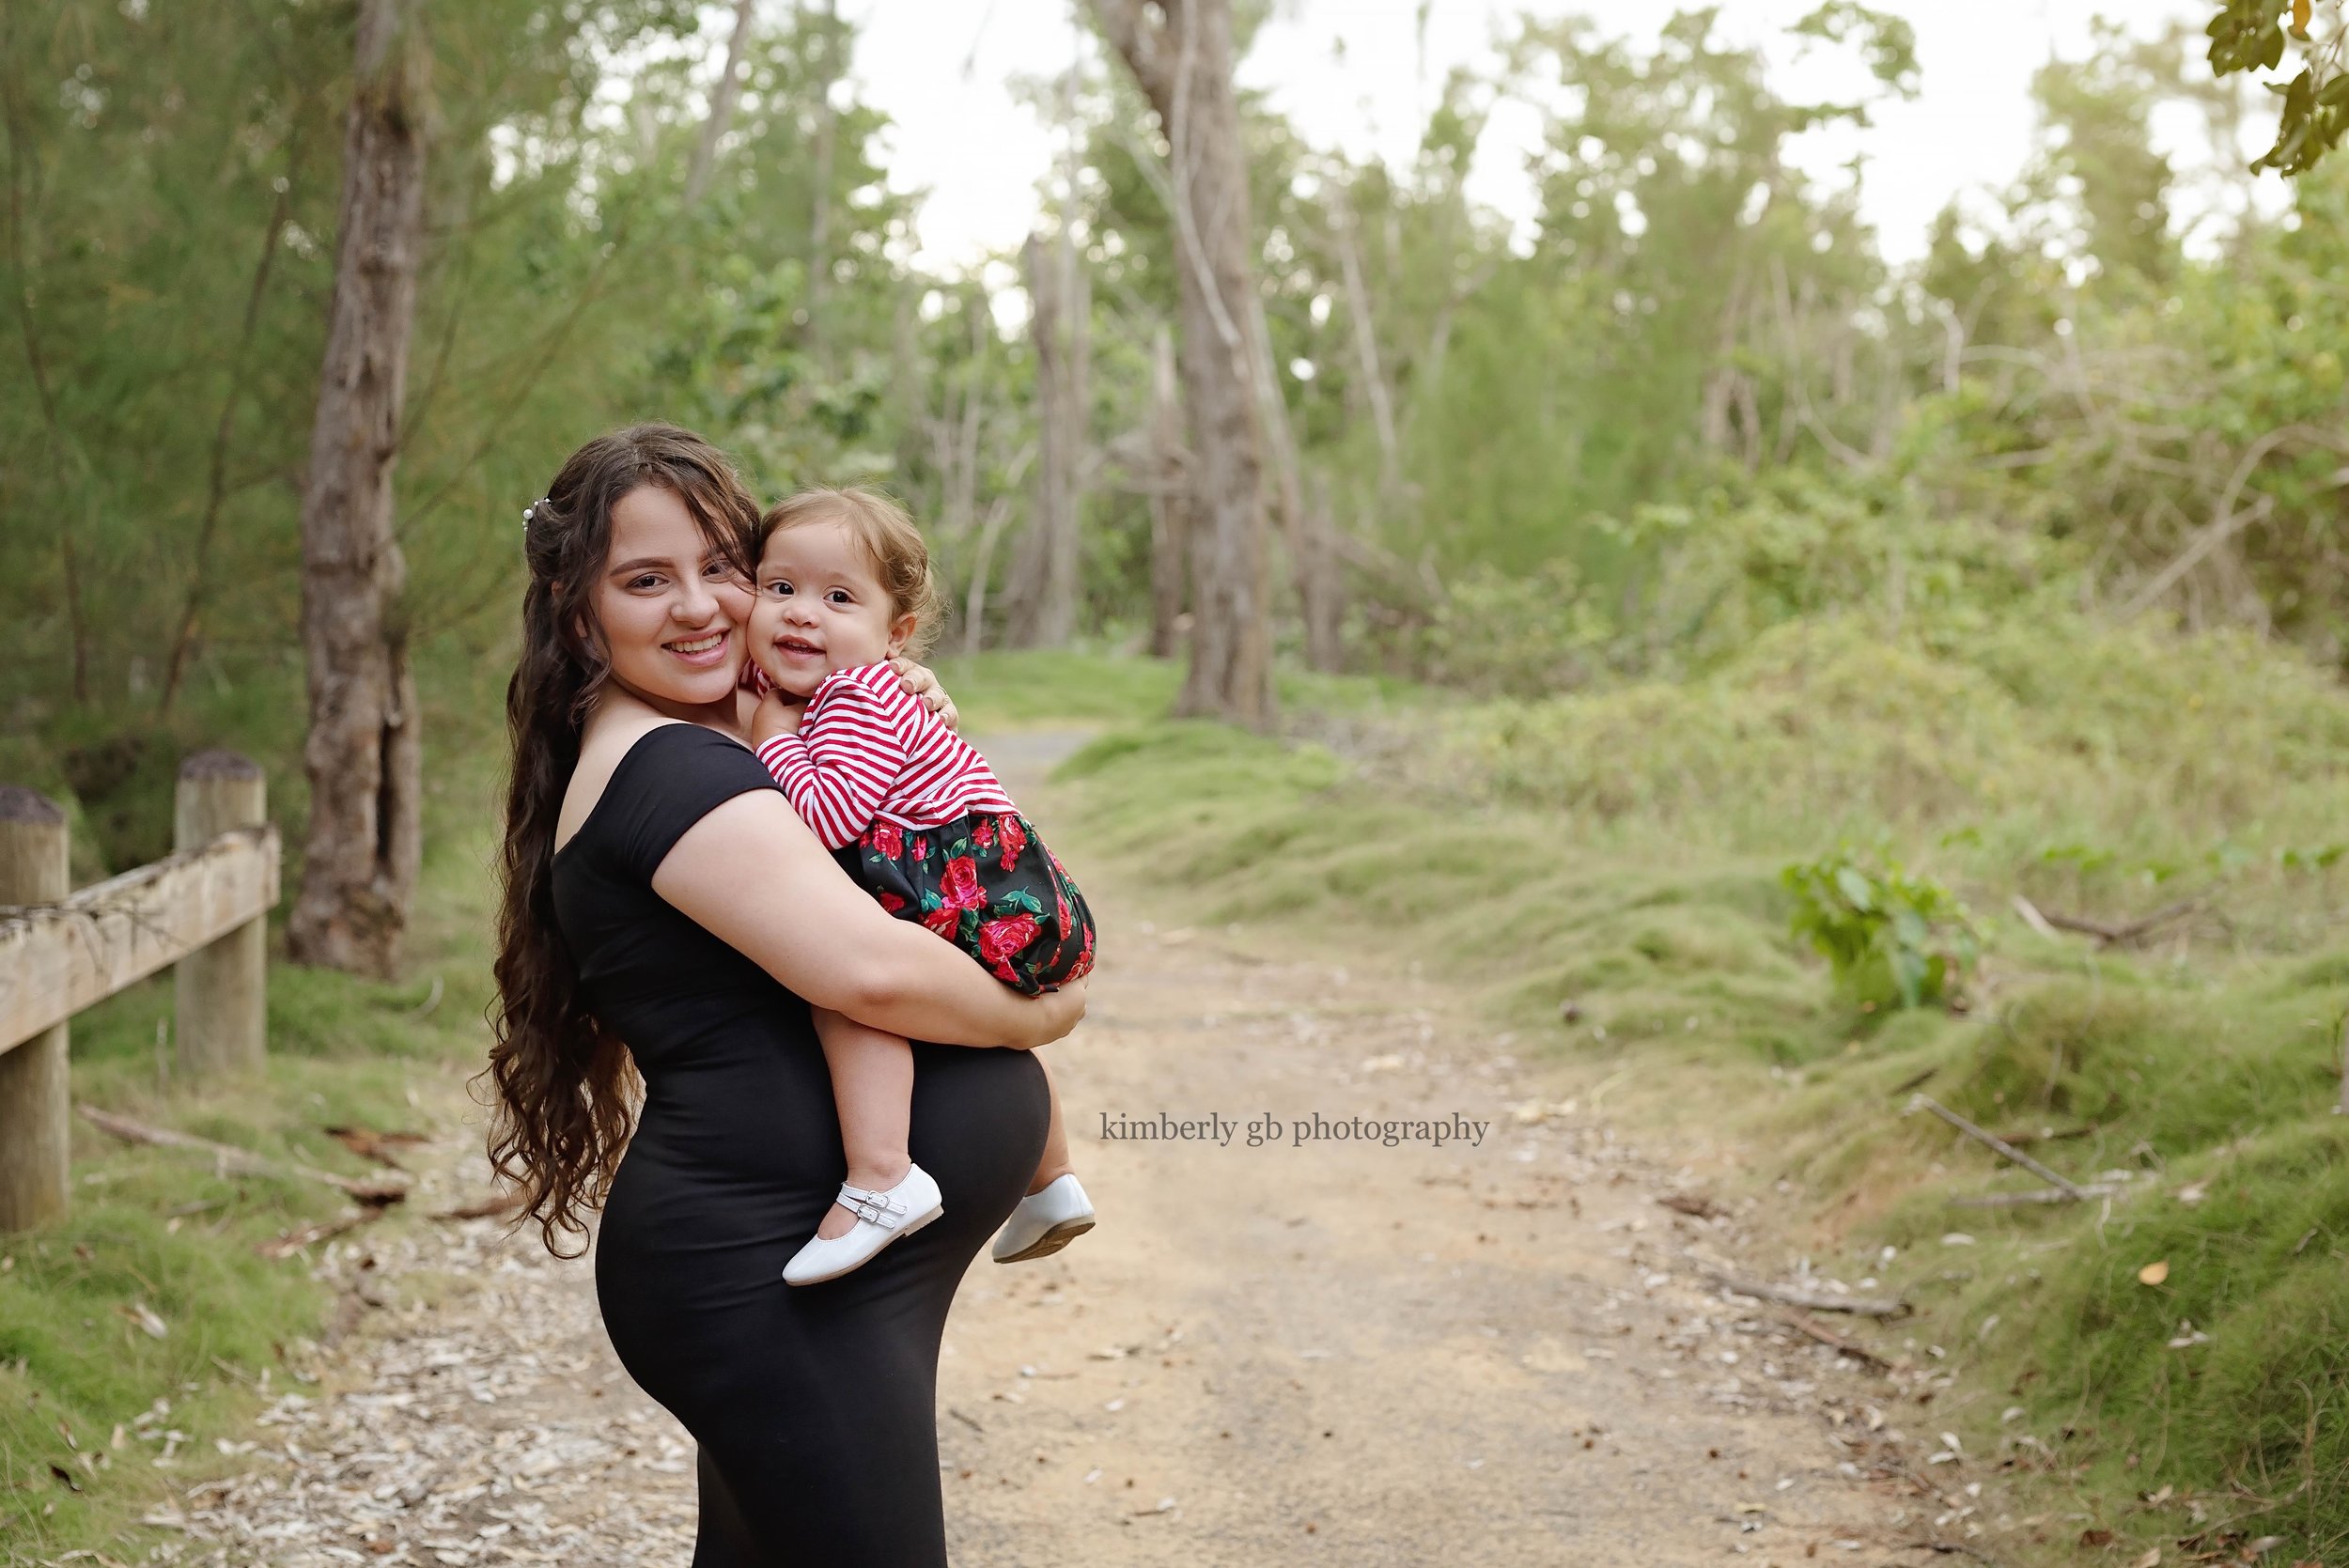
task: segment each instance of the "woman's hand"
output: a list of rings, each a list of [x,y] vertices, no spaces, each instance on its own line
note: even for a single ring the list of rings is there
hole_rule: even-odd
[[[899,656],[890,661],[908,692],[914,696],[950,730],[958,729],[958,709],[927,666]]]

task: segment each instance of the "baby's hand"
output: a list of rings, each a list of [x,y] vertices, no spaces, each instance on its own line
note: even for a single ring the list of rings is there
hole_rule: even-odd
[[[754,713],[752,727],[754,745],[760,745],[780,735],[794,735],[798,733],[805,712],[804,700],[791,698],[778,689],[770,689],[760,700]]]

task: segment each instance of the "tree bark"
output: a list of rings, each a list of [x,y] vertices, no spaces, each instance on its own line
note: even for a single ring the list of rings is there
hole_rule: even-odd
[[[1074,631],[1081,544],[1080,524],[1089,406],[1088,280],[1065,223],[1059,239],[1050,242],[1032,235],[1022,252],[1031,305],[1030,339],[1035,356],[1039,448],[1035,516],[1021,540],[1011,590],[1008,641],[1017,647],[1065,647]]]
[[[1172,658],[1180,650],[1188,587],[1186,567],[1190,546],[1189,458],[1183,443],[1183,414],[1173,338],[1170,330],[1161,324],[1155,336],[1153,387],[1149,438],[1152,618],[1149,650],[1154,657]]]
[[[838,23],[836,0],[824,0],[819,12],[802,4],[800,23],[803,30],[817,15],[822,17],[823,65],[815,109],[817,118],[805,300],[807,315],[803,339],[828,374],[830,367],[829,339],[824,323],[832,265],[830,235],[837,128],[831,89],[846,69],[840,54],[845,37]]]
[[[1382,505],[1391,501],[1400,486],[1400,442],[1392,393],[1380,359],[1370,296],[1361,261],[1356,222],[1347,191],[1334,180],[1330,185],[1331,233],[1338,251],[1358,365],[1380,449],[1380,496]]]
[[[405,566],[395,536],[393,481],[422,240],[429,61],[423,32],[426,0],[359,0],[353,98],[349,114],[336,272],[303,510],[303,635],[308,673],[309,727],[303,755],[311,800],[302,885],[288,922],[288,950],[296,961],[388,976],[397,967],[420,860],[420,722],[400,603]]]
[[[682,200],[688,210],[698,204],[714,166],[719,146],[730,124],[741,87],[741,63],[753,27],[754,0],[736,0],[734,21],[722,76],[713,87],[710,105],[689,173]]]
[[[1268,570],[1255,384],[1247,325],[1253,288],[1252,222],[1233,81],[1230,0],[1093,0],[1103,32],[1128,67],[1166,130],[1178,249],[1177,277],[1182,373],[1192,437],[1192,626],[1190,666],[1175,711],[1262,727],[1273,718]]]
[[[1310,503],[1287,406],[1272,354],[1268,320],[1260,291],[1251,290],[1247,322],[1262,437],[1270,453],[1292,581],[1297,592],[1309,668],[1333,673],[1343,669],[1343,574],[1338,555],[1322,531],[1331,521],[1326,506]]]

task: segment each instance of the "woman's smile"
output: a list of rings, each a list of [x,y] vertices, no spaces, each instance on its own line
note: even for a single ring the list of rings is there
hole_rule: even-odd
[[[663,645],[670,653],[697,667],[707,667],[725,662],[728,629],[721,628],[689,638],[667,641]]]

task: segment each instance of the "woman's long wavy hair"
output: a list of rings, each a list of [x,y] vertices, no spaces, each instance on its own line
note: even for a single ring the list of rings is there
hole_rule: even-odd
[[[524,523],[528,573],[521,652],[506,701],[512,756],[502,855],[491,1048],[488,1067],[491,1117],[488,1153],[493,1168],[521,1197],[519,1223],[536,1219],[550,1251],[567,1257],[557,1233],[585,1240],[585,1216],[599,1206],[630,1131],[639,1084],[626,1047],[599,1025],[582,994],[579,970],[554,920],[552,876],[558,813],[580,753],[583,724],[612,673],[594,611],[594,594],[608,561],[614,507],[630,491],[652,485],[677,495],[713,546],[750,577],[759,508],[724,455],[702,437],[672,426],[643,423],[599,437],[572,454]]]

